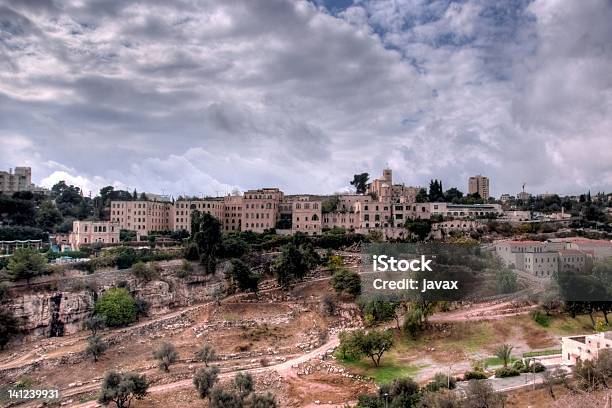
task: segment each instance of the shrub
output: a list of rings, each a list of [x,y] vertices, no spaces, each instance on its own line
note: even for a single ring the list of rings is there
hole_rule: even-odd
[[[435,374],[434,379],[427,384],[427,389],[434,392],[444,388],[453,389],[456,387],[456,379],[452,376],[450,377],[444,373],[439,372]]]
[[[332,286],[337,293],[345,293],[349,295],[354,297],[358,296],[361,292],[361,279],[358,273],[342,268],[334,273],[330,282]]]
[[[486,373],[482,371],[470,370],[472,371],[466,371],[464,375],[464,379],[467,380],[479,380],[486,379],[487,377]]]
[[[531,312],[531,316],[534,321],[541,326],[546,327],[548,327],[550,323],[551,318],[543,312],[537,309]]]
[[[96,336],[97,332],[103,330],[105,327],[105,322],[103,317],[94,315],[84,321],[83,328],[83,329],[92,331],[92,336]]]
[[[211,344],[204,344],[201,349],[197,352],[196,353],[196,358],[201,361],[204,362],[206,367],[208,367],[209,362],[217,360],[217,356],[215,351]]]
[[[197,370],[194,376],[193,381],[195,387],[197,391],[200,398],[205,398],[209,396],[212,389],[214,385],[218,380],[219,368],[215,366],[208,368],[208,367]]]
[[[158,365],[161,370],[168,372],[169,370],[169,366],[174,363],[178,360],[178,354],[173,344],[168,342],[163,342],[153,353],[154,358],[158,360]]]
[[[118,408],[124,408],[129,406],[132,399],[142,399],[146,394],[149,385],[144,375],[141,376],[135,373],[119,373],[114,371],[110,371],[105,374],[100,395],[98,401],[102,404],[107,404],[113,401]]]
[[[126,325],[136,320],[136,305],[134,300],[130,293],[125,288],[112,288],[105,292],[96,302],[94,308],[94,313],[103,318],[106,325],[112,327]]]
[[[520,372],[525,372],[522,370],[525,370],[525,365],[522,360],[518,360],[513,363],[512,368]]]
[[[517,370],[513,368],[506,367],[502,367],[495,370],[495,376],[498,378],[503,378],[508,377],[519,376],[520,372]]]
[[[88,345],[86,349],[86,353],[92,356],[95,362],[97,362],[100,356],[106,351],[108,347],[107,343],[103,341],[101,337],[94,335],[88,338]]]

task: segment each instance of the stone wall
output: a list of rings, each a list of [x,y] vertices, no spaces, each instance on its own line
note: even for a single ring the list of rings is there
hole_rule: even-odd
[[[116,286],[121,282],[126,283],[134,297],[143,299],[150,304],[149,315],[156,315],[166,313],[174,308],[207,302],[212,298],[213,291],[221,285],[227,264],[221,264],[215,276],[205,276],[199,273],[197,264],[193,273],[184,279],[177,276],[182,260],[159,262],[162,272],[159,279],[148,283],[140,282],[133,278],[129,270],[119,270],[107,269],[88,275],[80,271],[67,271],[60,276],[48,277],[46,282],[39,283],[37,291],[20,289],[14,293],[10,306],[16,318],[23,322],[24,334],[28,337],[51,337],[74,333],[81,330],[84,320],[92,315],[95,301],[104,291]],[[46,283],[53,282],[52,286]]]

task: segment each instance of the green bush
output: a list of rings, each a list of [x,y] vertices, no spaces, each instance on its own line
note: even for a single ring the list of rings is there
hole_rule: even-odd
[[[474,370],[473,371],[469,371],[465,372],[464,377],[465,380],[479,380],[486,379],[487,375],[482,371],[478,371]]]
[[[503,367],[496,370],[495,371],[495,376],[498,378],[503,378],[508,377],[519,376],[520,372],[517,370],[513,368],[507,367],[505,368]]]
[[[513,363],[512,368],[522,373],[525,368],[525,365],[522,360],[518,360]]]
[[[136,320],[137,313],[135,301],[129,292],[124,288],[112,288],[105,292],[96,302],[94,308],[94,313],[104,319],[107,326],[113,327],[126,325]]]
[[[540,310],[535,309],[537,310],[535,310],[531,312],[531,316],[534,321],[541,326],[546,327],[548,327],[550,323],[551,318],[543,312]]]

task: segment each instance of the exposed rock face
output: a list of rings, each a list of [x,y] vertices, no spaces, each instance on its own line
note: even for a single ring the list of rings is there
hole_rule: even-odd
[[[23,321],[23,329],[28,336],[54,337],[74,333],[81,330],[84,320],[91,316],[96,299],[106,290],[121,283],[127,286],[134,297],[143,299],[149,303],[149,315],[165,313],[174,308],[211,301],[213,292],[221,286],[226,265],[220,265],[215,276],[205,276],[195,273],[185,279],[176,276],[181,261],[160,262],[163,271],[159,280],[143,283],[133,278],[129,270],[106,270],[90,275],[77,271],[70,271],[62,277],[46,278],[52,280],[57,290],[22,291],[14,297],[11,307],[15,317]]]

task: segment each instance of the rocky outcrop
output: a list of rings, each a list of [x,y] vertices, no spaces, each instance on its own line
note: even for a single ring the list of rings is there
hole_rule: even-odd
[[[213,292],[221,285],[227,265],[221,264],[216,276],[205,276],[196,272],[187,277],[181,278],[177,276],[181,261],[160,262],[162,270],[160,279],[149,282],[140,282],[133,278],[129,270],[104,270],[88,275],[80,271],[69,271],[60,276],[46,278],[53,281],[53,285],[39,284],[36,292],[29,290],[21,290],[14,295],[10,306],[15,317],[21,321],[24,334],[28,337],[51,337],[74,333],[81,330],[84,320],[91,316],[96,299],[105,291],[118,285],[126,286],[135,298],[140,298],[149,303],[149,315],[164,314],[174,308],[211,301]]]

